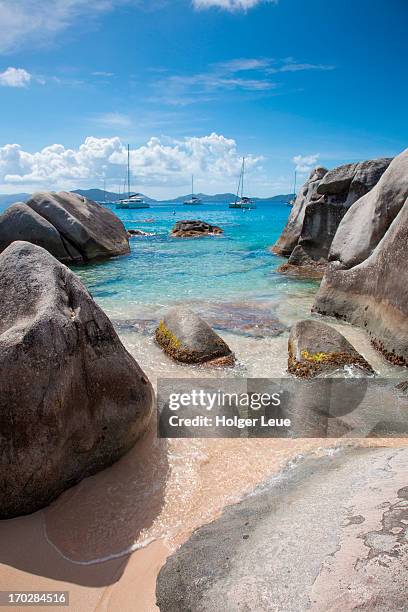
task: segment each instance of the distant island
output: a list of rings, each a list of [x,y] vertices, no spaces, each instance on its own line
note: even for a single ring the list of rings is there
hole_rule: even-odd
[[[82,189],[70,190],[74,193],[82,195],[87,198],[99,202],[114,202],[123,197],[123,194],[107,191],[96,189]],[[0,195],[0,209],[3,210],[15,202],[24,202],[32,195],[28,193],[18,193],[16,194],[8,194]],[[211,202],[228,203],[235,200],[236,195],[232,193],[224,193],[211,195],[200,193],[197,196],[204,202]],[[287,203],[294,198],[294,194],[284,194],[263,198],[252,197],[253,200],[259,202],[269,202],[274,203],[283,202]],[[156,200],[145,195],[141,194],[145,200],[150,203],[158,203],[162,202],[179,203],[183,202],[191,197],[191,194],[182,195],[176,198],[167,200]]]

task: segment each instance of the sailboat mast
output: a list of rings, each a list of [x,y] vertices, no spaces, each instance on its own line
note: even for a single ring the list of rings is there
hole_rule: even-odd
[[[243,197],[244,191],[244,182],[245,164],[245,157],[243,157],[242,172],[242,183],[241,188],[242,186],[241,194],[241,198]]]
[[[127,178],[128,192],[128,196],[130,199],[130,146],[128,143],[127,148],[127,157],[128,161]]]

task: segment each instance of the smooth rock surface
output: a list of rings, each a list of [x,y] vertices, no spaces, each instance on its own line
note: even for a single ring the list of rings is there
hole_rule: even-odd
[[[223,233],[223,231],[220,227],[212,225],[202,221],[198,220],[184,220],[176,223],[171,232],[171,237],[197,237],[209,235],[218,235]]]
[[[61,261],[65,262],[69,262],[74,259],[67,251],[58,232],[55,227],[33,210],[23,203],[16,203],[6,209],[4,213],[0,215],[0,253],[6,249],[11,243],[17,240],[27,241],[47,249],[52,255]]]
[[[393,160],[375,187],[368,193],[354,204],[347,212],[340,224],[332,244],[329,256],[330,261],[340,261],[344,267],[350,268],[364,261],[371,253],[386,233],[391,224],[401,209],[408,196],[408,148]]]
[[[239,612],[256,610],[268,612],[315,612],[368,610],[372,612],[405,612],[408,588],[408,542],[406,538],[408,515],[408,491],[407,482],[408,448],[396,449],[352,449],[318,457],[309,457],[286,469],[280,476],[237,505],[227,508],[219,519],[198,529],[167,561],[159,575],[156,588],[157,604],[162,612]]]
[[[129,450],[146,429],[151,416],[154,400],[152,387],[139,366],[122,345],[108,318],[93,300],[77,276],[43,249],[26,242],[15,242],[0,255],[0,519],[33,512],[46,505],[68,487],[111,464]]]
[[[374,346],[383,353],[388,360],[397,365],[408,365],[408,267],[406,263],[408,259],[408,199],[391,225],[383,239],[368,258],[362,263],[350,269],[343,269],[339,262],[332,263],[327,270],[315,300],[313,310],[322,314],[337,317],[366,329]]]
[[[318,185],[328,170],[322,167],[316,167],[311,173],[308,179],[300,190],[290,214],[286,225],[280,237],[276,243],[272,248],[273,252],[278,255],[289,257],[298,242],[302,230],[305,213],[307,207],[316,193]]]
[[[61,192],[57,193],[45,192],[35,193],[25,204],[54,226],[59,233],[65,248],[72,260],[86,262],[96,259],[126,254],[130,252],[127,232],[121,221],[113,212],[82,196],[71,192]]]
[[[288,360],[288,368],[289,372],[299,377],[304,377],[308,378],[323,374],[349,366],[354,366],[362,369],[367,373],[374,373],[371,367],[367,362],[349,342],[345,337],[332,327],[320,321],[305,320],[298,322],[292,327],[289,339],[288,348],[289,355]]]
[[[175,360],[184,363],[191,363],[217,365],[233,365],[234,357],[229,347],[212,329],[206,322],[189,309],[175,307],[168,312],[164,317],[156,330],[156,340],[166,353]]]

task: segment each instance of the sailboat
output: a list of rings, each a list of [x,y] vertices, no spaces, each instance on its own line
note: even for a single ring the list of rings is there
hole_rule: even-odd
[[[150,208],[150,205],[146,202],[141,194],[137,193],[131,195],[130,186],[130,147],[128,144],[127,149],[127,180],[128,194],[127,198],[121,199],[116,204],[116,209],[137,209]]]
[[[192,184],[191,199],[184,201],[183,205],[200,205],[202,204],[202,200],[198,197],[194,195],[194,177],[192,174]]]
[[[106,180],[104,177],[103,188],[103,192],[104,196],[103,200],[99,200],[97,203],[103,206],[107,206],[110,202],[107,201],[106,184]]]
[[[235,201],[229,204],[229,208],[246,209],[255,209],[256,205],[251,198],[247,197],[243,195],[244,191],[244,186],[245,164],[245,156],[242,162],[242,166],[240,175],[239,179],[238,188],[236,196]]]
[[[293,207],[296,201],[296,197],[297,197],[296,193],[297,183],[297,173],[295,169],[294,180],[294,189],[293,194],[294,192],[294,196],[287,204],[288,206]]]

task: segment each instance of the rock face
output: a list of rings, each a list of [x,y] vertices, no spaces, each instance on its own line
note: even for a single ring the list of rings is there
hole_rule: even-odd
[[[293,466],[238,504],[228,507],[220,518],[199,528],[167,561],[159,574],[156,591],[157,604],[161,612],[212,612],[223,610],[231,612],[251,610],[268,611],[291,611],[366,610],[372,612],[394,612],[406,610],[408,547],[405,533],[408,516],[406,474],[408,449],[355,449],[317,458],[309,457]]]
[[[401,209],[408,196],[408,148],[393,160],[375,187],[351,207],[347,212],[340,224],[330,250],[329,259],[333,261],[338,260],[345,267],[350,268],[364,261],[371,253],[386,233],[392,222]]]
[[[14,205],[0,216],[0,246],[2,250],[16,240],[22,239],[45,248],[62,262],[84,263],[97,259],[126,254],[130,251],[127,233],[120,219],[109,210],[80,195],[66,192],[54,193],[45,192],[36,194],[24,204]]]
[[[288,347],[289,356],[288,361],[288,371],[298,377],[309,378],[348,366],[355,366],[362,369],[367,373],[374,373],[371,367],[367,362],[348,341],[345,337],[336,330],[322,322],[310,320],[305,320],[296,323],[291,330]]]
[[[383,353],[388,360],[397,365],[408,365],[408,267],[406,263],[408,259],[408,199],[391,225],[384,237],[371,254],[364,262],[348,270],[343,268],[339,261],[330,264],[315,300],[314,311],[327,315],[334,316],[365,328],[369,334],[373,345]]]
[[[321,278],[327,265],[328,258],[333,239],[346,212],[353,204],[374,187],[390,164],[391,159],[383,158],[339,167],[324,174],[312,182],[313,190],[309,188],[310,180],[306,183],[307,197],[303,204],[303,213],[298,213],[299,225],[301,219],[301,227],[296,243],[290,252],[277,249],[281,238],[273,249],[275,253],[289,256],[288,262],[281,267],[278,271],[291,275],[316,278]],[[287,227],[292,223],[290,217]],[[286,227],[282,236],[287,232]]]
[[[205,222],[198,220],[186,220],[177,222],[173,228],[171,233],[171,237],[197,237],[209,235],[218,235],[223,233],[223,231],[220,227],[211,225]]]
[[[291,212],[287,223],[280,237],[271,250],[278,255],[289,257],[296,246],[299,240],[302,230],[305,213],[307,207],[316,193],[317,188],[321,180],[328,171],[328,170],[322,167],[318,167],[312,171],[307,181],[301,189],[297,197]]]
[[[33,210],[23,203],[16,203],[8,208],[0,217],[0,252],[4,251],[12,242],[19,240],[30,242],[46,249],[55,257],[64,262],[72,261],[72,259],[66,250],[59,233],[55,227]]]
[[[49,503],[64,490],[87,476],[108,466],[129,450],[147,427],[152,412],[154,397],[151,385],[138,365],[122,345],[109,320],[93,300],[77,276],[40,247],[24,242],[15,242],[0,255],[0,519],[9,518],[35,511]]]
[[[234,364],[234,357],[229,347],[212,329],[208,324],[189,309],[175,308],[168,312],[159,325],[156,331],[156,340],[166,353],[175,360],[183,363],[228,366]]]

